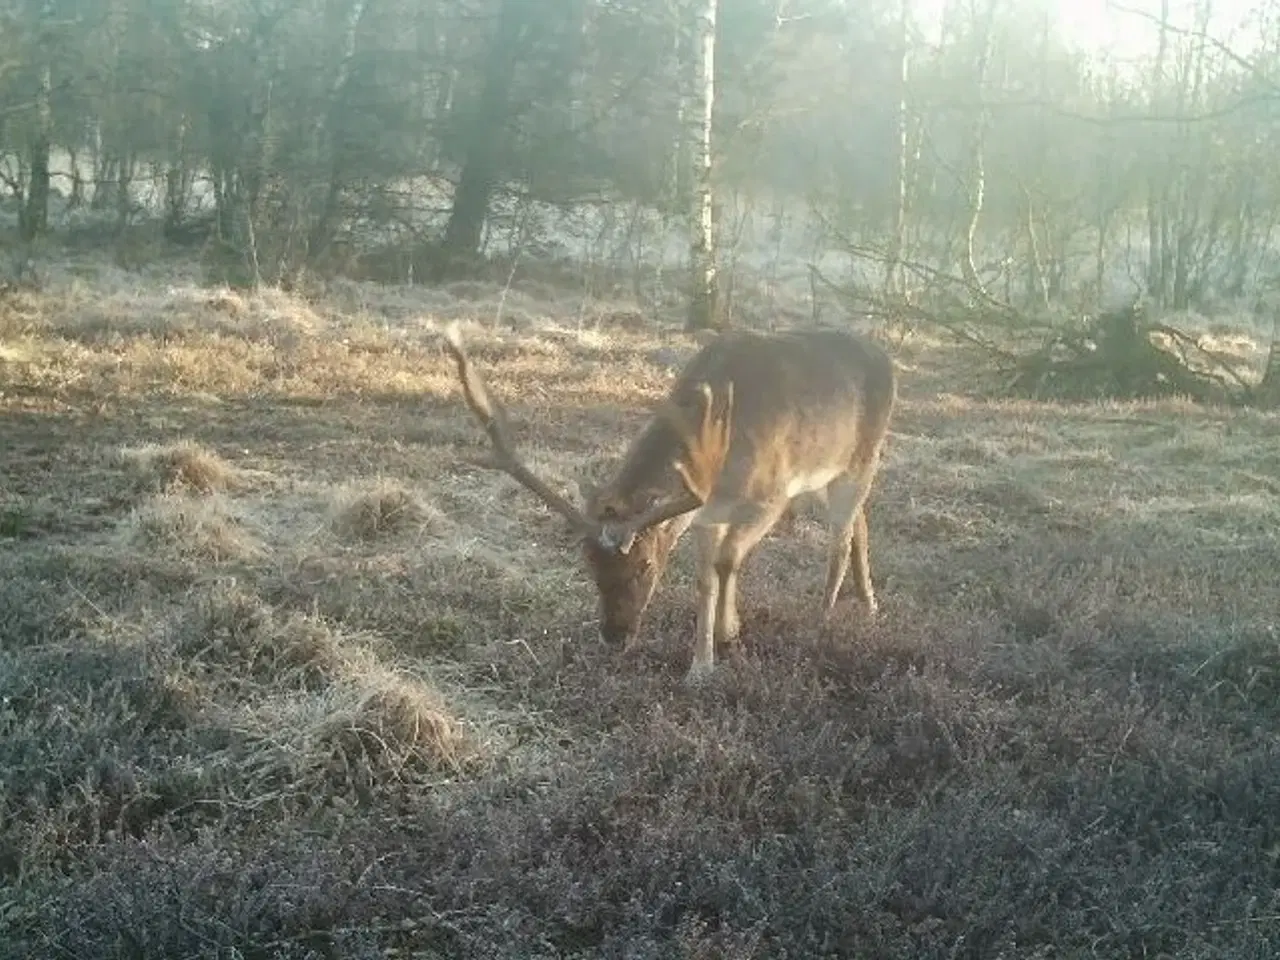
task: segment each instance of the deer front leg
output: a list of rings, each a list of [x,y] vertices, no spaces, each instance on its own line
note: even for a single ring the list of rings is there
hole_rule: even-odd
[[[718,606],[715,625],[714,640],[716,644],[732,647],[737,645],[740,635],[740,620],[737,605],[737,563],[723,556],[717,560],[715,567],[719,585]]]
[[[786,503],[781,503],[760,511],[747,523],[728,528],[719,545],[714,567],[720,584],[714,638],[715,642],[732,648],[738,644],[740,633],[740,618],[737,601],[737,587],[740,569],[749,554],[777,521]]]
[[[714,565],[719,579],[719,604],[717,613],[715,642],[729,645],[737,644],[740,632],[740,620],[737,602],[737,586],[739,571],[749,552],[758,544],[765,534],[775,523],[780,511],[771,510],[761,513],[748,524],[733,527],[723,536]]]
[[[717,615],[720,605],[721,579],[716,567],[719,552],[725,533],[724,526],[697,527],[697,564],[696,583],[698,596],[696,634],[692,662],[685,680],[691,683],[697,683],[709,676],[714,668],[714,651],[717,626]]]

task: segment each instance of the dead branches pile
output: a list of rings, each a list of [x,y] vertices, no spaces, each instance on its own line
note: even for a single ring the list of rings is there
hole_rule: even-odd
[[[1101,315],[1077,329],[1056,332],[1038,349],[1001,364],[1013,375],[1006,385],[1009,393],[1020,396],[1056,400],[1143,399],[1177,396],[1209,404],[1251,404],[1257,401],[1257,390],[1233,359],[1203,346],[1195,337],[1174,327],[1149,320],[1137,305]]]
[[[1280,316],[1276,321],[1266,372],[1260,378],[1244,359],[1213,349],[1203,339],[1146,315],[1141,302],[1064,326],[1044,327],[1012,306],[958,281],[953,285],[963,291],[933,289],[933,297],[904,299],[836,283],[810,265],[811,282],[831,292],[847,309],[884,320],[887,329],[933,328],[986,355],[1001,378],[1005,394],[1033,399],[1069,401],[1130,400],[1182,397],[1203,404],[1280,408]]]

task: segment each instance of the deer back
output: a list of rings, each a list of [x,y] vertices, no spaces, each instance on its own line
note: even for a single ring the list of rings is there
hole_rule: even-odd
[[[678,485],[679,479],[671,464],[682,452],[682,433],[676,426],[677,421],[697,422],[705,409],[704,384],[715,398],[724,398],[732,388],[733,407],[727,455],[714,489],[714,499],[765,501],[816,489],[844,471],[854,471],[874,458],[885,435],[897,392],[892,360],[878,345],[856,334],[835,330],[809,330],[778,333],[735,332],[723,334],[699,351],[681,371],[666,400],[666,414],[654,417],[632,443],[615,477],[597,501],[624,512]]]

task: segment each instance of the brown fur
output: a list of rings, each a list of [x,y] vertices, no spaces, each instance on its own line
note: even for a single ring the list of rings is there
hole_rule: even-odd
[[[815,492],[827,496],[832,535],[823,613],[830,615],[852,560],[856,594],[871,612],[876,604],[870,577],[865,509],[897,394],[892,361],[882,349],[863,337],[833,329],[771,333],[727,332],[708,343],[687,363],[670,392],[666,403],[635,438],[610,482],[588,493],[584,510],[557,505],[517,462],[501,429],[501,412],[470,367],[455,332],[450,341],[469,402],[503,455],[500,464],[583,530],[583,552],[600,594],[600,632],[608,643],[631,645],[672,550],[690,526],[698,538],[698,636],[689,677],[696,679],[714,666],[714,642],[735,643],[739,628],[736,598],[737,572],[746,556],[787,510],[794,496]]]

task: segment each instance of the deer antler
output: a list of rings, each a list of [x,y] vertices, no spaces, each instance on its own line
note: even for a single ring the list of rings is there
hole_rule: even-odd
[[[502,470],[542,500],[547,506],[564,517],[582,537],[600,538],[602,534],[601,526],[589,520],[581,511],[528,469],[516,452],[508,437],[506,412],[500,403],[489,394],[486,384],[472,365],[463,345],[458,326],[455,321],[444,331],[444,341],[448,351],[456,362],[465,402],[486,432],[494,449],[493,457],[482,464],[487,467]]]
[[[701,384],[700,391],[704,400],[701,422],[696,431],[690,428],[682,411],[672,405],[664,413],[680,434],[685,446],[685,455],[672,464],[680,475],[685,489],[683,494],[657,503],[639,516],[621,525],[602,532],[602,538],[625,554],[644,530],[702,507],[707,502],[723,467],[728,452],[733,410],[733,381],[726,387],[724,412],[717,418],[714,414],[714,397],[711,387],[705,383]]]
[[[714,400],[711,387],[707,383],[700,384],[704,402],[702,420],[696,433],[691,433],[681,420],[686,449],[686,457],[672,464],[680,474],[688,492],[704,502],[708,499],[727,458],[730,439],[734,401],[734,383],[730,381],[726,384],[724,410],[717,419],[714,415]]]

